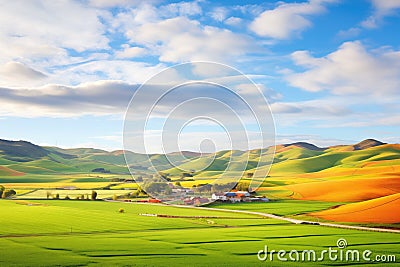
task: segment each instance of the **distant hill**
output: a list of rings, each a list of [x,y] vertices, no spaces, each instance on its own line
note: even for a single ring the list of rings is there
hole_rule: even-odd
[[[323,148],[304,142],[298,142],[289,144],[277,145],[274,161],[272,155],[273,148],[265,149],[255,149],[247,151],[233,150],[219,151],[215,153],[204,154],[189,151],[175,152],[167,154],[142,154],[129,151],[125,153],[121,150],[110,152],[104,150],[91,148],[82,148],[64,149],[56,147],[42,147],[26,141],[12,141],[0,139],[0,157],[1,175],[12,176],[28,174],[85,173],[98,169],[103,169],[108,172],[125,174],[129,173],[125,160],[125,155],[129,159],[130,169],[139,173],[152,173],[151,168],[155,165],[157,169],[172,175],[179,175],[185,171],[194,171],[196,176],[213,176],[223,172],[228,167],[233,171],[240,171],[244,169],[250,172],[263,167],[267,168],[273,160],[272,173],[279,174],[316,172],[330,168],[341,166],[353,166],[381,160],[387,160],[400,159],[400,150],[398,145],[389,145],[373,139],[366,139],[356,144]]]
[[[360,150],[367,149],[373,147],[382,145],[387,144],[374,139],[367,139],[358,143],[353,146],[355,150]]]
[[[68,154],[62,153],[57,151],[53,151],[53,152],[42,147],[38,146],[26,141],[13,141],[0,139],[0,150],[4,156],[5,159],[8,159],[13,161],[22,162],[30,161],[48,156],[52,153],[63,158],[72,158],[75,156]]]
[[[287,147],[292,147],[290,146],[304,148],[306,149],[320,151],[324,150],[324,148],[321,148],[312,144],[305,142],[294,142],[296,143],[285,144],[282,146]]]

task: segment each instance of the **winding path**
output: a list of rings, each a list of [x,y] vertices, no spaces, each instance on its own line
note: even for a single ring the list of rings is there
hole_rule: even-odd
[[[246,214],[255,215],[263,217],[285,221],[295,224],[307,224],[312,225],[346,229],[366,231],[383,232],[392,233],[396,233],[400,234],[400,230],[395,229],[377,228],[371,227],[357,226],[338,224],[334,223],[320,222],[316,225],[316,222],[289,218],[268,213],[259,212],[242,210],[237,210],[218,208],[203,207],[193,206],[177,205],[173,204],[169,204],[166,205],[180,208],[198,209],[205,210],[221,211]],[[122,202],[124,203],[133,204],[154,205],[164,206],[167,204],[154,203],[127,202],[126,202]],[[120,202],[122,201],[104,200],[110,202]]]
[[[190,208],[208,210],[221,211],[239,213],[254,215],[256,215],[273,219],[281,220],[289,222],[295,224],[306,224],[315,225],[315,222],[305,220],[301,220],[289,218],[268,213],[240,210],[236,210],[216,208],[202,207],[197,207],[177,205],[168,205],[171,206],[183,208]],[[396,233],[400,234],[400,230],[394,229],[377,228],[360,226],[345,225],[341,224],[322,222],[315,226],[321,226],[337,228],[357,230],[368,231],[381,232]]]

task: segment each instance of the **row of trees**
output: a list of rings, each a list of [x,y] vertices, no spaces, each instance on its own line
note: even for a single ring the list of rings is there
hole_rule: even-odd
[[[89,198],[89,194],[82,194],[75,197],[76,200],[96,200],[98,195],[96,191],[92,190],[92,191]],[[49,199],[60,199],[60,195],[61,194],[57,193],[53,195],[50,191],[47,191],[46,194],[46,198]],[[67,194],[64,199],[66,200],[70,200],[71,199]]]
[[[233,189],[240,191],[248,191],[249,187],[249,183],[247,182],[238,182],[240,183],[233,182],[229,182],[231,183],[219,184],[203,184],[193,185],[192,188],[195,192],[196,191],[200,193],[205,192],[220,192],[229,191]]]

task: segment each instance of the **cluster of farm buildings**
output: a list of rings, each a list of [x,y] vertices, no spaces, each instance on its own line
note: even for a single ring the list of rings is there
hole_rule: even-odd
[[[202,196],[195,195],[194,191],[190,189],[181,187],[177,188],[178,187],[171,187],[172,191],[171,193],[181,197],[183,204],[188,205],[199,205],[208,203],[216,201],[221,202],[228,202],[232,203],[243,202],[267,202],[270,200],[265,197],[258,197],[254,195],[247,191],[238,191],[220,192],[216,192],[211,195],[211,198]],[[156,203],[161,202],[157,199],[149,199],[147,200],[141,200],[141,202],[151,202]]]

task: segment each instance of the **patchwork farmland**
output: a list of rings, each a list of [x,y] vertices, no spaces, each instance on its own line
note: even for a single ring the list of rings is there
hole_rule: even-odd
[[[350,249],[371,250],[375,254],[393,255],[399,260],[398,231],[400,227],[399,209],[400,177],[400,144],[384,144],[375,140],[366,140],[358,144],[323,148],[304,143],[279,145],[268,177],[251,197],[267,198],[269,202],[216,202],[208,206],[223,211],[176,207],[159,204],[140,203],[149,199],[144,190],[137,185],[130,174],[121,151],[108,152],[96,149],[62,149],[54,147],[42,147],[23,141],[14,142],[2,140],[0,144],[0,187],[5,198],[0,200],[2,215],[0,219],[0,265],[30,266],[83,265],[186,265],[195,263],[200,266],[217,265],[257,266],[264,263],[257,260],[257,252],[263,249],[265,245],[272,249],[314,250],[319,252],[328,247],[335,247],[338,239],[345,238]],[[250,184],[256,160],[272,158],[267,154],[259,155],[254,151],[228,151],[216,153],[217,164],[203,170],[205,160],[195,153],[188,154],[182,168],[194,170],[189,175],[177,167],[170,167],[164,155],[149,155],[162,169],[162,173],[154,173],[146,159],[147,155],[128,152],[136,164],[130,166],[135,180],[158,175],[166,176],[174,188],[185,188],[196,193],[197,186],[213,183],[223,171],[232,153],[243,159],[249,159],[249,163],[235,190],[241,191]],[[378,232],[326,227],[324,223],[337,223],[343,225],[393,230],[393,232]],[[295,265],[299,263],[272,261],[269,265],[278,266]],[[267,213],[285,218],[264,217],[251,212]],[[336,265],[332,261],[324,260],[321,264]],[[290,220],[313,223],[302,224],[291,223]],[[374,266],[378,262],[363,262]],[[91,195],[96,192],[95,202]],[[237,214],[236,210],[248,212]],[[156,216],[141,216],[149,213]]]

